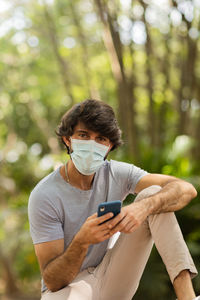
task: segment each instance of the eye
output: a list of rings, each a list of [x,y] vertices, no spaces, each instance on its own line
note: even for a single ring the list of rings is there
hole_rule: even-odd
[[[85,133],[80,133],[77,135],[81,138],[87,138],[89,136]]]
[[[107,140],[105,137],[101,136],[100,136],[97,138],[98,142],[106,142]]]

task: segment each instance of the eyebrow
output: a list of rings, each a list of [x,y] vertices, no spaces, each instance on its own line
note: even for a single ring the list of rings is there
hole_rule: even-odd
[[[81,133],[85,133],[89,134],[89,131],[82,129],[78,129],[74,132]],[[109,139],[107,137],[99,133],[98,134],[99,137],[103,137]]]
[[[89,132],[87,130],[77,129],[76,132],[80,132],[87,133]]]

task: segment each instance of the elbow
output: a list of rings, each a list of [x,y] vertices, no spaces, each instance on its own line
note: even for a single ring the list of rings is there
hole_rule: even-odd
[[[59,284],[55,282],[47,282],[44,280],[46,286],[48,290],[52,292],[56,292],[65,287],[69,285],[67,284],[60,284],[59,282]]]
[[[48,290],[52,292],[53,293],[58,291],[67,286],[67,285],[59,287],[53,286],[54,285],[50,286],[52,285],[47,285]]]
[[[188,183],[189,185],[189,192],[191,196],[191,200],[195,198],[197,195],[197,191],[192,184]]]
[[[193,194],[192,199],[196,197],[197,195],[197,190],[193,187],[195,186],[192,186],[193,190]]]
[[[50,283],[45,282],[45,284],[47,288],[50,292],[56,292],[60,289],[59,288]]]
[[[55,276],[49,276],[49,274],[45,274],[45,272],[41,275],[43,275],[43,279],[46,286],[48,290],[52,292],[56,292],[65,287],[68,286],[69,283],[68,282],[64,282],[64,281],[58,278],[55,278]]]

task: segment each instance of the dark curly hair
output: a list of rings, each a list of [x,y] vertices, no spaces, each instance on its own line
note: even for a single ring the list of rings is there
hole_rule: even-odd
[[[113,150],[122,144],[121,135],[121,131],[119,127],[112,107],[102,101],[92,99],[88,99],[83,102],[76,104],[68,111],[64,114],[58,127],[56,134],[60,137],[61,141],[65,144],[62,138],[63,136],[68,137],[72,136],[74,131],[74,127],[80,122],[84,123],[87,129],[97,132],[106,137],[111,141],[113,145],[112,150]],[[69,154],[69,150],[67,146],[68,152]]]

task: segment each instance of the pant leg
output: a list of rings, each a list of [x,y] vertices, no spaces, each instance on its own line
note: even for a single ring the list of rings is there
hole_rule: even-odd
[[[154,239],[155,245],[165,265],[171,281],[173,283],[174,280],[178,275],[181,271],[186,269],[190,271],[191,278],[195,277],[198,273],[191,256],[187,246],[185,242],[181,231],[175,216],[174,213],[165,213],[167,214],[157,215],[157,217],[153,216],[150,217],[150,227],[153,239]],[[159,228],[162,223],[162,230]]]
[[[91,300],[96,299],[94,295],[95,292],[96,294],[97,289],[96,287],[97,283],[97,279],[93,276],[93,271],[90,272],[89,269],[88,269],[79,273],[77,277],[66,287],[56,292],[53,292],[47,291],[42,294],[41,300]],[[93,269],[95,268],[90,268]]]
[[[130,234],[121,234],[113,248],[108,250],[103,260],[93,273],[86,270],[80,273],[70,285],[54,293],[48,292],[43,294],[41,300],[113,300],[130,300],[135,293],[139,284],[141,277],[152,248],[154,241],[163,260],[166,266],[172,281],[182,269],[189,269],[194,276],[197,272],[183,238],[175,217],[173,213],[165,213],[151,216],[134,232]],[[161,188],[157,186],[152,186],[139,193],[135,201],[138,201],[159,191]]]
[[[173,281],[182,269],[189,269],[192,274],[197,274],[197,272],[184,240],[176,219],[173,213],[165,213],[151,216],[134,232],[130,234],[121,234],[113,248],[108,251],[103,260],[96,270],[96,275],[99,279],[99,283],[100,293],[99,300],[109,300],[113,299],[118,300],[131,300],[136,291],[138,286],[153,245],[154,241],[165,264],[171,280]],[[135,201],[139,201],[142,199],[160,191],[161,187],[157,186],[151,186],[140,193]]]
[[[165,213],[148,216],[148,220],[149,228],[156,247],[165,265],[172,283],[177,275],[183,270],[187,268],[190,272],[192,278],[197,275],[197,271],[193,261],[183,237],[181,230],[177,221],[174,213],[168,212],[170,213]],[[143,198],[146,197],[146,193],[150,194],[155,193],[155,191],[159,192],[162,188],[158,186],[152,186],[143,190],[138,196],[138,201]]]

